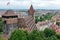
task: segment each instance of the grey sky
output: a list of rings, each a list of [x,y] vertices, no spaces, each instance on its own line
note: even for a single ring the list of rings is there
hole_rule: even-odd
[[[35,9],[60,9],[60,0],[0,0],[0,9],[28,9],[32,3],[32,5],[33,5]],[[7,3],[10,2],[10,4],[8,6]]]

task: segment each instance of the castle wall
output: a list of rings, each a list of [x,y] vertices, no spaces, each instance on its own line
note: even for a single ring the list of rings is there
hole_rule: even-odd
[[[17,19],[19,18],[11,18],[5,19],[7,18],[2,18],[2,21],[6,21],[7,24],[17,23],[19,21]]]
[[[24,19],[23,18],[19,18],[18,20],[18,24],[19,28],[26,28],[27,27]]]
[[[12,23],[14,24],[3,24],[3,33],[6,34],[11,34],[12,31],[18,29],[18,24],[16,23]]]

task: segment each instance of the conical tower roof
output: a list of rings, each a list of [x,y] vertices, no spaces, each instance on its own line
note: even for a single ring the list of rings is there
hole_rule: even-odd
[[[34,10],[32,5],[31,4],[29,11],[28,10],[29,14],[34,14]]]
[[[5,12],[6,13],[1,16],[15,16],[16,15],[13,10],[8,10]]]

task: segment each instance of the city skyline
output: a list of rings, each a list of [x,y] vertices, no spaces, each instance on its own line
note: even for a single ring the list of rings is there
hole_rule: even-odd
[[[35,10],[36,9],[60,9],[60,0],[37,0],[39,1],[35,0],[0,0],[0,9],[29,9],[30,5],[32,4]]]

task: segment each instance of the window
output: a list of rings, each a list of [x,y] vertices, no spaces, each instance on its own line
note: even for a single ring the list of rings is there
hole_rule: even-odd
[[[3,21],[4,24],[6,24],[6,21]]]

